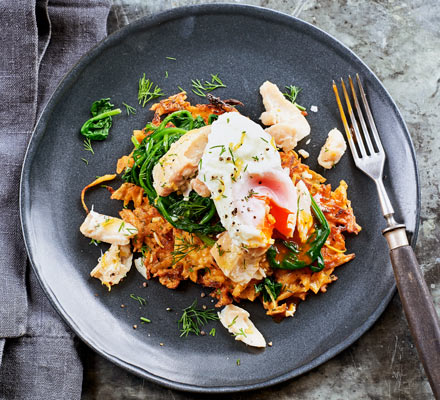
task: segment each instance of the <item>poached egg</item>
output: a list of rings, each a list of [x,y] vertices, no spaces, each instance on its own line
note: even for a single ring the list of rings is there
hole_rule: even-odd
[[[287,171],[282,168],[280,156],[272,136],[259,125],[248,118],[236,112],[222,114],[212,125],[207,144],[200,162],[198,178],[208,187],[223,225],[228,232],[234,244],[246,248],[267,247],[273,243],[272,234],[274,228],[287,237],[292,237],[295,228],[297,213],[297,191]]]

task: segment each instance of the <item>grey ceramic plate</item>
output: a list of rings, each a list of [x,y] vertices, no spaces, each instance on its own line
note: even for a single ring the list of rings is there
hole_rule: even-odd
[[[217,327],[217,336],[179,338],[177,323],[181,310],[198,297],[200,305],[213,306],[209,297],[200,298],[201,288],[185,283],[172,292],[153,280],[143,289],[140,274],[133,269],[125,281],[110,291],[88,276],[101,252],[77,230],[85,216],[79,197],[81,189],[98,175],[114,172],[116,158],[131,151],[131,131],[142,127],[153,113],[138,106],[136,116],[116,116],[109,140],[94,144],[95,156],[83,150],[79,128],[89,116],[89,107],[94,100],[109,96],[118,107],[124,102],[136,106],[138,79],[144,72],[168,94],[176,93],[178,85],[188,90],[192,78],[208,79],[211,73],[218,73],[228,87],[214,93],[225,98],[236,98],[245,102],[242,112],[256,120],[263,109],[258,88],[263,81],[269,80],[279,85],[296,84],[303,88],[299,100],[305,106],[317,105],[319,111],[308,116],[312,129],[311,145],[299,145],[310,152],[309,164],[319,172],[323,172],[315,160],[329,130],[341,126],[331,87],[332,79],[359,72],[365,85],[388,156],[384,178],[400,221],[404,221],[414,240],[417,232],[419,209],[418,178],[413,148],[405,125],[394,103],[380,82],[360,59],[335,39],[311,25],[283,14],[259,8],[233,5],[205,5],[174,10],[139,20],[107,38],[84,57],[62,81],[40,119],[31,141],[24,165],[21,186],[21,207],[23,231],[30,259],[43,287],[54,306],[82,340],[103,356],[134,373],[168,387],[192,391],[213,392],[241,391],[271,385],[299,375],[326,361],[351,344],[371,326],[385,308],[394,291],[394,280],[385,243],[380,233],[384,225],[373,183],[355,168],[349,154],[345,155],[339,165],[324,174],[334,187],[344,178],[349,184],[349,196],[363,230],[359,236],[347,238],[347,247],[357,255],[355,260],[337,269],[338,281],[330,285],[326,294],[313,295],[299,306],[296,316],[277,324],[266,316],[260,304],[243,303],[257,326],[273,346],[262,350],[249,348],[236,341],[216,322],[206,328]],[[87,203],[100,212],[116,215],[121,204],[111,200],[103,188],[87,194]],[[147,305],[143,308],[130,298],[131,293],[147,298]],[[138,323],[142,315],[153,321],[145,326]],[[191,101],[201,101],[189,89]],[[81,158],[89,159],[86,166]]]

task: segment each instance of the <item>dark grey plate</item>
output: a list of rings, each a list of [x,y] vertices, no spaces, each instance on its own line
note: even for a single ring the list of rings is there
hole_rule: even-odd
[[[172,388],[203,392],[232,392],[268,386],[299,375],[326,361],[358,339],[377,319],[393,294],[395,286],[386,246],[380,232],[384,226],[374,184],[355,168],[350,155],[345,155],[338,167],[324,174],[335,188],[341,178],[349,183],[349,196],[363,230],[359,236],[347,238],[347,247],[358,255],[354,261],[337,269],[338,281],[330,285],[326,294],[313,295],[300,306],[294,318],[276,324],[266,315],[260,304],[243,303],[256,325],[273,346],[263,350],[255,350],[235,341],[218,323],[209,324],[206,330],[217,327],[217,336],[179,338],[177,324],[181,309],[199,297],[199,304],[213,305],[209,297],[200,298],[201,288],[185,283],[178,290],[170,291],[153,280],[143,289],[141,276],[133,270],[124,282],[109,291],[89,275],[100,253],[78,230],[84,216],[79,197],[81,189],[98,175],[114,172],[116,158],[131,151],[131,130],[141,128],[153,115],[149,110],[138,107],[136,116],[116,116],[110,137],[104,142],[94,144],[95,156],[83,150],[79,127],[89,116],[89,107],[94,100],[109,96],[118,107],[124,102],[136,105],[138,79],[144,72],[168,94],[176,93],[178,84],[188,90],[192,78],[208,79],[211,73],[218,73],[228,87],[214,92],[225,98],[238,98],[246,104],[242,112],[256,120],[263,109],[257,87],[267,79],[280,85],[297,84],[303,88],[298,101],[306,106],[318,105],[319,113],[310,113],[308,119],[312,127],[312,143],[299,145],[310,151],[309,165],[319,172],[323,172],[315,161],[329,129],[341,126],[331,87],[332,79],[359,72],[364,82],[388,158],[385,173],[385,181],[400,221],[404,222],[416,240],[420,202],[417,170],[413,149],[407,129],[394,103],[380,82],[362,61],[339,42],[313,26],[291,17],[261,8],[233,5],[206,5],[177,9],[139,20],[109,37],[82,58],[61,83],[42,115],[30,143],[23,169],[21,185],[21,207],[23,231],[30,259],[44,289],[55,307],[77,334],[92,348],[116,364],[150,380]],[[87,203],[98,211],[115,215],[120,207],[119,202],[111,201],[103,188],[87,194]],[[148,303],[141,309],[130,297],[131,293],[145,297]],[[140,325],[140,316],[151,318],[151,324]],[[195,102],[201,99],[190,93],[190,99]],[[90,161],[87,167],[80,159],[84,157]]]

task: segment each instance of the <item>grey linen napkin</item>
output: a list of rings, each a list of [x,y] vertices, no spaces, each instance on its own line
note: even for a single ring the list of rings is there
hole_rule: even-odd
[[[79,58],[106,35],[107,19],[110,7],[110,0],[2,0],[0,7],[0,22],[2,37],[0,44],[0,165],[2,169],[0,178],[0,399],[45,399],[79,399],[81,394],[82,368],[73,334],[52,308],[39,285],[26,257],[20,226],[18,200],[21,167],[27,144],[34,126],[41,112],[60,79]]]

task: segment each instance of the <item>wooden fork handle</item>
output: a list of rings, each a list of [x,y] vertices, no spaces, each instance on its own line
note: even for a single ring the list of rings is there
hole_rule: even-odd
[[[391,248],[390,253],[393,268],[397,286],[412,336],[414,340],[422,363],[436,399],[440,399],[440,323],[431,296],[416,258],[413,249],[408,245],[403,245],[395,248]],[[384,233],[386,237],[388,233]]]

